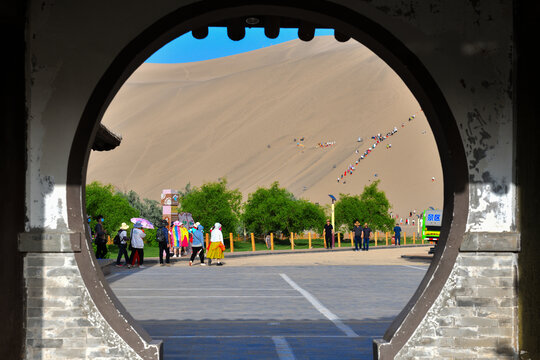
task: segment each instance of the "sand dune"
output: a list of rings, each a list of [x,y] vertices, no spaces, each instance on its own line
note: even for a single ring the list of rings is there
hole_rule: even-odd
[[[134,189],[143,197],[158,199],[163,188],[182,189],[189,182],[194,186],[226,176],[231,187],[240,189],[245,195],[276,180],[296,195],[323,204],[329,203],[328,193],[361,193],[365,185],[377,179],[391,202],[395,213],[404,214],[413,209],[421,210],[428,206],[441,207],[443,199],[442,171],[434,138],[419,104],[399,77],[379,58],[358,42],[337,43],[332,37],[319,37],[308,43],[297,40],[243,54],[196,63],[178,64],[143,64],[128,80],[112,102],[103,119],[108,128],[124,136],[120,147],[110,152],[93,152],[90,159],[87,180],[113,184],[122,190]],[[389,131],[398,126],[398,132],[361,161],[353,175],[345,176],[346,183],[336,181],[337,177],[359,157],[354,150],[365,151],[372,143],[370,136]],[[336,145],[325,149],[316,148],[317,142],[336,141]],[[303,148],[297,146],[293,139],[305,138]],[[411,114],[418,115],[412,122],[407,121]],[[365,140],[362,144],[356,141],[359,135]]]

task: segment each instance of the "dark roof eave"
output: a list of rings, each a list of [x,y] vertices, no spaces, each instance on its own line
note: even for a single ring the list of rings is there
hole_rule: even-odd
[[[121,136],[114,133],[102,124],[100,124],[99,128],[92,146],[92,150],[99,151],[109,151],[114,149],[119,146],[122,140]]]

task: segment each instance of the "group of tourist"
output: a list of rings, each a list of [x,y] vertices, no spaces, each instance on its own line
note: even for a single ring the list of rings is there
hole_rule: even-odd
[[[197,222],[188,228],[183,223],[176,221],[170,225],[167,219],[163,219],[156,230],[156,240],[159,246],[159,262],[161,266],[170,266],[170,257],[180,257],[191,252],[189,266],[193,265],[194,260],[198,256],[200,260],[200,265],[205,266],[205,251],[209,266],[213,260],[218,260],[216,265],[221,266],[225,248],[220,223],[216,223],[210,230],[210,244],[206,250],[204,235],[204,226]],[[118,248],[118,253],[116,261],[116,267],[135,267],[144,268],[144,239],[147,235],[144,230],[142,222],[136,221],[128,236],[129,225],[122,223],[114,238],[114,243]],[[107,253],[107,244],[106,233],[103,227],[104,217],[99,215],[94,229],[96,249],[96,258],[103,259]],[[126,264],[121,263],[123,257]],[[129,255],[127,250],[132,251]]]
[[[356,169],[359,163],[363,160],[375,150],[375,148],[390,137],[397,133],[398,129],[394,126],[393,130],[389,131],[384,135],[380,133],[371,137],[372,140],[374,140],[373,144],[358,157],[354,164],[349,164],[348,168],[337,178],[337,183],[347,184],[344,178],[348,175],[352,175]],[[413,120],[417,115],[411,115],[408,120],[409,122]],[[393,145],[387,144],[385,149],[391,149]],[[361,153],[358,149],[354,151],[356,156]],[[401,124],[403,128],[406,124]]]
[[[357,219],[354,224],[353,230],[354,234],[354,242],[355,246],[354,251],[359,251],[361,245],[363,251],[369,251],[369,243],[372,232],[372,230],[366,222],[362,228],[360,223]],[[325,241],[325,245],[327,249],[332,249],[334,245],[334,230],[332,225],[330,219],[327,219],[324,228],[323,233]]]
[[[356,220],[353,227],[354,239],[354,243],[355,247],[352,251],[360,251],[360,245],[362,251],[369,251],[369,243],[372,232],[372,229],[365,222],[362,228],[360,221]],[[332,249],[334,244],[334,230],[330,220],[331,219],[327,219],[324,228],[323,232],[323,236],[325,240],[325,247],[328,249]],[[395,234],[395,245],[399,247],[401,236],[400,236],[402,229],[397,222],[396,225],[393,229]]]

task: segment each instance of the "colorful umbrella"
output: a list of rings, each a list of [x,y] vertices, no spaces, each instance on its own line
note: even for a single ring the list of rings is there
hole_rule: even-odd
[[[143,228],[148,229],[154,229],[154,227],[152,223],[150,221],[143,218],[131,218],[130,222],[131,221],[134,224],[138,222],[140,222],[141,223]]]

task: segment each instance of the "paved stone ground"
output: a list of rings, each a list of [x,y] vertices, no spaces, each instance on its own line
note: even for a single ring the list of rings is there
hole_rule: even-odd
[[[128,310],[154,338],[164,339],[165,359],[372,359],[372,339],[381,337],[391,322],[410,298],[424,275],[427,265],[295,266],[255,266],[190,267],[179,263],[171,267],[150,266],[145,269],[115,269],[108,278],[112,288]]]

